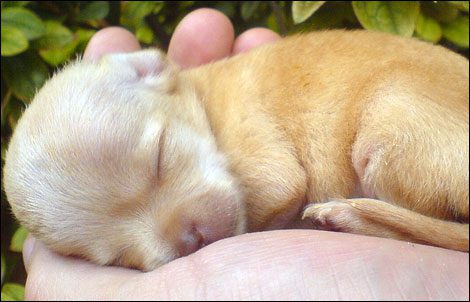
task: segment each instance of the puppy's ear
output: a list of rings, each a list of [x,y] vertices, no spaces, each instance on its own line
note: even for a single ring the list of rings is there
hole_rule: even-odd
[[[128,72],[134,75],[139,79],[143,79],[148,85],[156,85],[160,88],[171,88],[173,85],[174,79],[178,69],[175,64],[174,64],[168,60],[163,52],[157,49],[148,49],[129,53],[113,53],[105,55],[102,59],[100,63],[106,67],[111,68],[117,72]]]

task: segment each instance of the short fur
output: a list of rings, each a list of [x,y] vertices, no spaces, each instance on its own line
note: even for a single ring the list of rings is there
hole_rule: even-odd
[[[335,30],[293,36],[244,54],[186,71],[180,71],[158,51],[146,50],[130,54],[110,54],[97,63],[78,61],[56,74],[39,92],[20,120],[11,141],[7,155],[4,180],[6,192],[15,216],[36,236],[58,252],[81,256],[101,264],[113,264],[150,270],[177,257],[188,254],[213,241],[246,232],[293,227],[310,220],[314,227],[400,239],[468,251],[469,119],[469,64],[467,59],[444,48],[416,40],[376,32]]]

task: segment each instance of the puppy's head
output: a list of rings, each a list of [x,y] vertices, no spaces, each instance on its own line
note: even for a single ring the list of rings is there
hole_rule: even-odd
[[[81,256],[100,264],[113,264],[150,270],[175,258],[188,254],[213,241],[244,232],[244,210],[237,184],[227,171],[223,157],[218,151],[204,112],[190,83],[186,83],[178,76],[178,72],[159,51],[147,50],[134,53],[107,55],[97,63],[78,61],[68,66],[47,82],[24,113],[16,128],[7,153],[4,175],[5,189],[14,214],[37,238],[42,240],[51,248],[63,254]]]

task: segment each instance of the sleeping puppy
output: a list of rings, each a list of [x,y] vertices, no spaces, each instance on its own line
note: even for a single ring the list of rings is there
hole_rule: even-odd
[[[109,54],[97,62],[76,61],[64,68],[44,85],[20,119],[9,146],[4,172],[5,189],[14,214],[31,233],[59,253],[83,257],[99,264],[113,264],[148,271],[220,239],[242,233],[290,227],[309,227],[400,239],[468,252],[469,160],[469,61],[446,49],[419,41],[375,32],[334,30],[294,36],[234,57],[187,71],[181,71],[156,50],[146,50],[128,54]]]

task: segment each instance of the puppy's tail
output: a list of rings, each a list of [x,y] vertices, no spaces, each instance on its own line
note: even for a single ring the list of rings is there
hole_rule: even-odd
[[[407,241],[426,244],[465,252],[469,252],[469,224],[442,220],[426,216],[410,210],[385,202],[373,199],[341,199],[328,202],[310,205],[304,210],[303,218],[309,218],[313,219],[315,224],[321,228],[358,234],[392,238]]]

